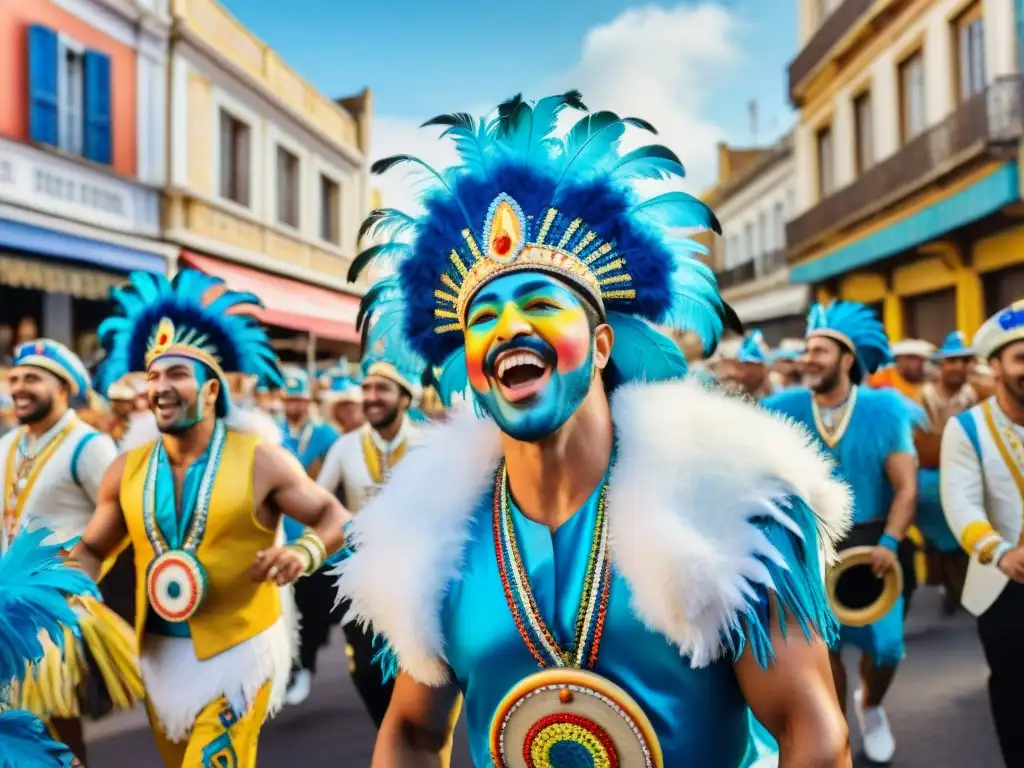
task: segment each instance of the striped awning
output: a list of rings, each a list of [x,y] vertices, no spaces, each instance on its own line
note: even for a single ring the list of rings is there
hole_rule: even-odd
[[[47,262],[6,254],[0,254],[0,285],[16,288],[35,290],[51,293],[69,294],[77,298],[93,300],[107,300],[111,288],[125,284],[127,280],[125,275],[63,263]]]

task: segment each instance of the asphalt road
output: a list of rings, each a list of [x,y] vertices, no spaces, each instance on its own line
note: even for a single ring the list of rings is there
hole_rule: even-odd
[[[887,701],[887,709],[897,741],[895,768],[1002,768],[985,695],[986,672],[972,619],[964,614],[952,619],[941,617],[938,597],[929,590],[921,590],[915,599],[908,624],[908,654]],[[286,709],[264,729],[259,756],[259,768],[364,768],[369,765],[375,732],[347,678],[347,665],[339,635],[335,636],[335,644],[323,654],[321,674],[316,679],[312,696],[299,707]],[[135,712],[108,719],[91,728],[90,765],[94,768],[156,768],[160,765],[142,714]],[[471,768],[466,755],[464,734],[460,729],[452,768]],[[854,726],[852,735],[855,752],[859,739]],[[858,757],[857,768],[870,764]]]

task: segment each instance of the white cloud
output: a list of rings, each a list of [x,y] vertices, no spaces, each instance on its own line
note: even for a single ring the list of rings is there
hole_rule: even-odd
[[[676,150],[688,172],[682,187],[696,193],[713,183],[717,168],[716,143],[726,137],[722,129],[702,115],[710,96],[726,81],[731,70],[744,56],[737,40],[740,22],[721,4],[708,2],[697,5],[687,3],[669,8],[654,6],[629,9],[608,23],[590,29],[582,40],[579,61],[567,71],[553,74],[540,93],[530,93],[531,84],[523,83],[525,96],[534,98],[570,88],[579,89],[591,111],[605,109],[646,119],[660,131],[657,137],[633,130],[624,142],[630,146],[657,141]],[[397,153],[413,154],[441,170],[457,158],[451,142],[437,140],[438,130],[421,129],[408,120],[380,116],[375,119],[372,154],[375,159]],[[372,182],[381,190],[384,204],[408,210],[415,207],[415,199],[425,180],[422,173],[397,168]]]

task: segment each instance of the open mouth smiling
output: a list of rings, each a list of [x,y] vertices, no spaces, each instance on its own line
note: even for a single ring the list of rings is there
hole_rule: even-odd
[[[523,403],[536,395],[544,388],[551,376],[552,366],[539,354],[531,349],[521,347],[504,351],[497,356],[492,367],[492,379],[496,382],[501,395],[508,403]]]

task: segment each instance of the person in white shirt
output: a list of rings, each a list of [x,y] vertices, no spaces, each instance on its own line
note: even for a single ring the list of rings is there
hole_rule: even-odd
[[[318,484],[337,494],[349,511],[356,514],[377,494],[387,481],[393,469],[413,446],[418,428],[409,412],[417,406],[422,395],[422,376],[426,366],[424,361],[410,349],[398,330],[378,321],[380,309],[393,299],[387,291],[368,294],[360,313],[367,319],[362,327],[362,407],[367,423],[339,438],[326,454],[317,480]],[[349,648],[353,681],[375,725],[379,728],[388,707],[394,684],[392,680],[385,683],[381,667],[374,660],[377,651],[372,634],[354,621],[343,625]],[[336,615],[344,616],[348,608],[338,606]]]
[[[38,339],[21,344],[15,351],[14,364],[6,376],[19,427],[0,437],[0,506],[2,510],[0,552],[6,551],[17,536],[27,529],[45,528],[53,532],[49,543],[62,545],[68,551],[81,536],[92,517],[102,476],[118,454],[112,439],[84,423],[69,406],[72,399],[85,397],[92,385],[83,361],[63,345],[50,339]],[[87,635],[100,640],[78,646],[78,652],[60,653],[56,646],[24,681],[18,695],[22,705],[47,721],[54,732],[84,763],[86,753],[80,717],[84,712],[103,715],[112,703],[130,708],[134,694],[141,694],[137,665],[126,659],[112,658],[105,638],[118,635],[131,638],[129,626],[106,606],[90,600],[81,620],[99,631]],[[76,689],[66,681],[82,679],[91,665],[87,654],[109,661],[97,669],[113,669],[113,677],[102,676],[104,685],[93,687],[99,695],[85,700],[66,691]],[[129,682],[122,688],[121,672]]]
[[[1024,685],[1024,543],[1021,532],[1024,515],[1024,300],[1020,300],[989,318],[976,335],[972,346],[992,368],[996,378],[996,395],[951,419],[943,435],[940,460],[941,500],[948,525],[971,558],[962,598],[963,606],[978,618],[978,630],[990,672],[988,687],[991,708],[1004,760],[1010,768],[1024,765],[1024,732],[1019,723],[1019,695]]]

